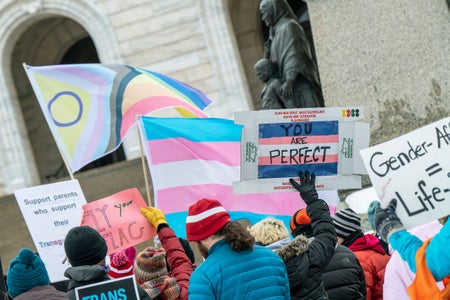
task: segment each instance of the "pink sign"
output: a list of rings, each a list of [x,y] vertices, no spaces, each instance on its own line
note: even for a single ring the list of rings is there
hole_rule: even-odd
[[[148,240],[156,235],[155,229],[140,212],[140,208],[147,206],[137,188],[128,189],[107,197],[83,205],[83,215],[81,225],[85,226],[89,226],[95,229],[105,238],[108,248],[108,255]]]

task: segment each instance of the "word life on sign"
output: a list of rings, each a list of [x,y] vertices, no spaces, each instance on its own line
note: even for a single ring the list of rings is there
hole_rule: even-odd
[[[450,214],[450,160],[448,156],[450,152],[450,117],[448,117],[392,140],[360,151],[369,176],[383,207],[387,206],[392,199],[397,199],[397,207],[396,212],[406,228],[411,228]]]
[[[289,192],[293,190],[288,179],[297,177],[299,170],[308,171],[317,175],[317,189],[332,190],[340,188],[361,188],[360,174],[365,173],[364,165],[358,151],[368,146],[369,142],[369,124],[361,122],[365,113],[362,107],[344,108],[326,108],[288,109],[245,112],[239,112],[235,114],[235,123],[244,125],[241,146],[241,178],[240,182],[233,183],[234,193],[269,192]]]
[[[135,279],[133,275],[116,279],[108,280],[96,283],[75,288],[75,294],[77,300],[129,300],[140,299],[139,296]]]
[[[89,226],[95,229],[105,238],[108,248],[108,255],[148,240],[156,235],[156,231],[141,213],[139,208],[147,206],[137,188],[132,188],[120,192],[105,198],[100,199],[89,203],[83,206],[83,215],[81,225]]]

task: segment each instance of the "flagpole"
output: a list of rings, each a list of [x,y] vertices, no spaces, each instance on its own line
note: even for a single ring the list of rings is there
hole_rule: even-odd
[[[75,178],[64,155],[63,154],[63,153],[59,147],[58,143],[56,143],[57,148],[63,161],[69,175],[71,179],[71,180],[75,180]],[[33,88],[33,82],[31,78],[33,77],[29,76],[28,70],[26,65],[24,62],[23,65],[25,71],[27,75],[30,80],[30,82]]]
[[[137,125],[137,129],[139,141],[141,157],[142,166],[144,175],[146,191],[147,195],[147,204],[152,207],[154,206],[154,205],[151,199],[150,194],[149,184],[148,175],[147,171],[145,158],[144,156],[143,145],[140,127],[139,122]],[[139,118],[139,116],[136,116],[136,122]]]

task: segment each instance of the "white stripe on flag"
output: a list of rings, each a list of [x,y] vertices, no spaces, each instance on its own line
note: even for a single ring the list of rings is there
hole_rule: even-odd
[[[193,160],[189,160],[185,161],[178,161],[156,165],[150,166],[152,180],[155,190],[159,190],[174,187],[205,184],[214,184],[232,185],[232,181],[238,181],[240,177],[240,166],[231,167],[215,161]]]

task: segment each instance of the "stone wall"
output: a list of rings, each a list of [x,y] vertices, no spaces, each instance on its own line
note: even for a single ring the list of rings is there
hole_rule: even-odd
[[[390,0],[377,1],[355,0],[338,1],[330,0],[307,0],[310,16],[315,46],[326,106],[361,105],[365,107],[367,120],[371,122],[371,145],[386,141],[432,122],[448,116],[450,111],[450,13],[445,0],[430,1]]]

